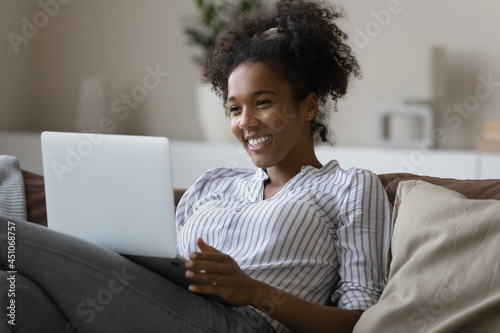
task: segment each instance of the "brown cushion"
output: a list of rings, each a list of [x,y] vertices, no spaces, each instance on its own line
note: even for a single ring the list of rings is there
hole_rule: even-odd
[[[177,207],[178,204],[181,198],[186,191],[186,189],[174,189],[174,196],[175,206]]]
[[[493,199],[500,200],[500,179],[476,180],[461,180],[449,178],[442,178],[426,176],[422,176],[406,173],[390,173],[388,174],[380,174],[378,176],[384,187],[388,195],[391,204],[394,205],[394,201],[398,185],[401,181],[410,180],[422,180],[436,185],[441,186],[460,193],[470,199]]]
[[[414,179],[419,180],[423,180],[458,192],[470,199],[493,199],[500,200],[500,180],[460,180],[448,178],[441,178],[425,176],[421,176],[407,173],[390,173],[377,175],[387,192],[391,204],[394,204],[397,186],[401,181]],[[44,185],[44,180],[42,175],[36,174],[28,171],[22,170],[26,195],[28,220],[35,223],[46,226],[47,220]],[[186,189],[175,189],[175,204],[177,204]]]
[[[46,205],[45,197],[44,180],[42,175],[36,174],[28,171],[22,170],[22,174],[24,179],[24,183],[27,209],[27,220],[40,225],[47,226],[47,222]]]

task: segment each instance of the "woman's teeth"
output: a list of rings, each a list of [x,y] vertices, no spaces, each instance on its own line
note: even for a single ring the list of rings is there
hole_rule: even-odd
[[[251,146],[256,146],[270,139],[271,139],[272,136],[270,135],[267,136],[255,139],[249,139],[248,142]]]

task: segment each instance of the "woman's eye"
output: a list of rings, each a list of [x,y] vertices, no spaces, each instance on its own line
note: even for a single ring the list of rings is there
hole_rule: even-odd
[[[256,104],[258,106],[264,106],[271,103],[269,100],[258,100]]]
[[[229,112],[229,113],[233,113],[238,111],[241,109],[237,106],[232,106],[228,108]]]

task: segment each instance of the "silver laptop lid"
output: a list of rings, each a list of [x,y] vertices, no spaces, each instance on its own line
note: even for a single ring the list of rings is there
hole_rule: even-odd
[[[175,215],[169,142],[167,138],[79,133],[43,132],[41,136],[47,209],[48,227],[55,230],[84,239],[122,254],[172,258],[177,256],[176,243]]]

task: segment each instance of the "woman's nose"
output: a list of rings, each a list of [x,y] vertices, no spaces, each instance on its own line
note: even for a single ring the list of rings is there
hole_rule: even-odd
[[[249,108],[244,108],[241,114],[241,116],[239,124],[239,128],[241,129],[245,129],[249,128],[258,124],[258,120],[256,117],[254,110],[253,110]]]

